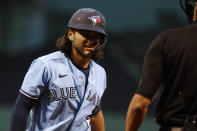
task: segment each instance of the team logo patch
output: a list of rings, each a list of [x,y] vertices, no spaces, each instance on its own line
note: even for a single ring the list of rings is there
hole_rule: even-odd
[[[100,16],[94,16],[87,18],[90,19],[95,27],[96,24],[101,22]]]
[[[85,121],[89,129],[92,119],[92,116],[90,115],[88,115],[86,116],[84,121]]]

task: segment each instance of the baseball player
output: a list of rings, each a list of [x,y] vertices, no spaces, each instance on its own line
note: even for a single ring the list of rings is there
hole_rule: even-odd
[[[150,104],[153,100],[160,88],[164,88],[160,98],[157,108],[156,112],[155,117],[156,122],[160,125],[159,131],[197,131],[197,94],[196,96],[197,88],[196,84],[197,78],[197,13],[197,5],[196,0],[184,0],[184,5],[182,0],[181,1],[181,5],[188,16],[190,22],[192,22],[191,24],[185,27],[169,30],[162,33],[157,36],[151,43],[149,48],[146,53],[144,60],[142,75],[138,88],[130,103],[127,114],[126,123],[126,131],[137,131],[137,130],[144,119],[147,111]]]
[[[83,8],[76,11],[71,18],[68,24],[68,28],[65,34],[57,40],[56,44],[60,51],[55,52],[38,58],[33,61],[25,77],[17,99],[12,112],[11,119],[11,124],[10,131],[24,131],[26,128],[27,120],[29,112],[31,117],[30,125],[27,130],[30,131],[85,131],[104,131],[104,120],[100,105],[101,98],[106,88],[106,75],[105,71],[101,66],[94,62],[94,60],[98,61],[103,59],[103,50],[106,43],[107,37],[105,30],[106,23],[103,15],[97,10],[89,8]]]

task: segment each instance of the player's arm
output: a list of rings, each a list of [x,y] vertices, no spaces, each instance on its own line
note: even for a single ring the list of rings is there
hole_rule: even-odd
[[[28,117],[29,112],[34,105],[38,100],[35,100],[28,97],[24,95],[20,92],[18,96],[15,104],[13,108],[11,116],[10,131],[25,131],[26,129],[26,128]]]
[[[146,113],[148,109],[148,107],[151,102],[151,100],[141,95],[137,94],[135,94],[130,103],[127,114],[126,119],[126,131],[137,131],[137,130],[141,124],[144,119],[146,115]]]
[[[94,117],[91,122],[91,130],[94,131],[104,131],[105,129],[104,123],[104,119],[102,111],[100,110]]]
[[[132,99],[129,106],[126,119],[126,131],[137,131],[137,130],[144,119],[145,118],[148,107],[151,102],[157,94],[163,81],[163,78],[165,70],[165,61],[164,63],[165,57],[165,50],[164,46],[167,39],[165,33],[162,33],[157,36],[151,43],[148,49],[144,58],[144,60],[142,74],[138,89],[137,89],[136,93]]]

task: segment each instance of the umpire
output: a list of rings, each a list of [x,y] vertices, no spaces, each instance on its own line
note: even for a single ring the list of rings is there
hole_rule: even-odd
[[[187,15],[189,20],[191,23],[187,26],[180,28],[169,30],[158,35],[152,42],[145,55],[142,74],[139,86],[135,94],[130,103],[127,114],[126,123],[126,131],[136,131],[144,119],[147,111],[150,104],[153,100],[160,88],[164,88],[160,98],[155,115],[156,121],[160,126],[159,131],[197,131],[197,126],[196,122],[197,118],[197,56],[197,0],[186,0],[182,1],[180,0],[181,6]]]

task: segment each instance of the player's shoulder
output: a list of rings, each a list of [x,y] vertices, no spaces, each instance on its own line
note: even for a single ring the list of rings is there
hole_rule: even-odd
[[[39,68],[44,67],[48,67],[49,63],[51,63],[59,61],[61,64],[64,60],[65,59],[66,59],[65,55],[63,55],[65,54],[59,51],[58,51],[45,55],[41,56],[33,60],[30,67],[34,66],[35,67],[41,67]]]
[[[105,74],[105,69],[100,65],[92,60],[91,61],[91,66],[98,71]]]
[[[38,61],[42,61],[44,63],[48,63],[46,62],[53,61],[60,60],[65,58],[64,53],[63,53],[59,51],[55,51],[57,52],[53,52],[49,54],[39,57],[36,59],[34,60]]]

